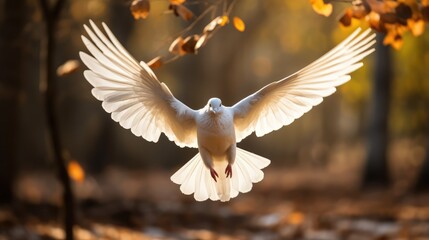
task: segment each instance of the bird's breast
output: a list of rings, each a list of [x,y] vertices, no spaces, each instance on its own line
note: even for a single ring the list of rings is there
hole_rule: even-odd
[[[232,116],[226,113],[219,116],[214,116],[207,114],[207,116],[203,116],[200,120],[197,125],[197,132],[198,144],[203,147],[209,151],[214,155],[223,155],[230,146],[235,143],[235,131]]]

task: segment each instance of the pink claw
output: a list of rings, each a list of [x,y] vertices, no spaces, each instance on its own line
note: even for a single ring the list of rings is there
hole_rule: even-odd
[[[216,171],[212,168],[210,168],[210,172],[211,176],[214,180],[216,183],[217,181],[216,177],[219,177]]]
[[[226,177],[228,177],[232,178],[232,168],[230,164],[229,163],[225,170]]]

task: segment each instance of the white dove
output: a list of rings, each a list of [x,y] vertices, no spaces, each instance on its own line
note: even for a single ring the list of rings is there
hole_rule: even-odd
[[[227,201],[237,196],[239,192],[245,193],[251,190],[252,184],[261,181],[264,176],[262,169],[269,165],[270,160],[236,147],[235,145],[253,132],[259,137],[292,123],[296,119],[323,101],[323,97],[330,95],[336,91],[336,87],[350,80],[349,74],[362,66],[361,60],[374,51],[375,35],[368,30],[359,35],[360,29],[356,30],[346,39],[319,59],[297,72],[283,79],[269,84],[231,107],[222,105],[220,98],[211,98],[205,106],[198,110],[193,110],[175,98],[167,86],[159,80],[145,62],[138,63],[123,47],[109,29],[106,24],[102,24],[107,35],[103,34],[91,20],[92,29],[83,25],[91,40],[82,35],[82,39],[92,56],[80,51],[80,58],[90,70],[84,71],[84,76],[93,87],[92,94],[102,102],[102,107],[124,128],[131,129],[132,133],[152,142],[157,142],[162,132],[179,146],[197,148],[200,152],[170,177],[173,182],[180,185],[181,192],[188,195],[193,193],[196,201],[214,200]]]

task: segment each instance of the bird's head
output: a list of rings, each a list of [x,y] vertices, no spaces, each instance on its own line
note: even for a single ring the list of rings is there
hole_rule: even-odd
[[[216,114],[220,112],[221,112],[222,108],[222,103],[220,99],[218,98],[210,98],[207,105],[207,110],[212,113]]]

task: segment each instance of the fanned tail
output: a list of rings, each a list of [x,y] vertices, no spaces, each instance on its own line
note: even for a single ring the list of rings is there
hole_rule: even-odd
[[[225,202],[237,196],[239,192],[245,193],[251,190],[253,184],[263,180],[264,174],[261,170],[270,164],[270,160],[239,148],[237,148],[235,162],[232,166],[232,178],[226,178],[225,169],[228,164],[226,160],[222,161],[214,161],[214,169],[220,175],[216,183],[211,177],[209,169],[205,166],[199,153],[196,155],[174,174],[171,176],[171,180],[175,183],[180,185],[181,192],[187,195],[194,194],[195,201],[203,201],[210,199],[213,201],[219,200]]]

